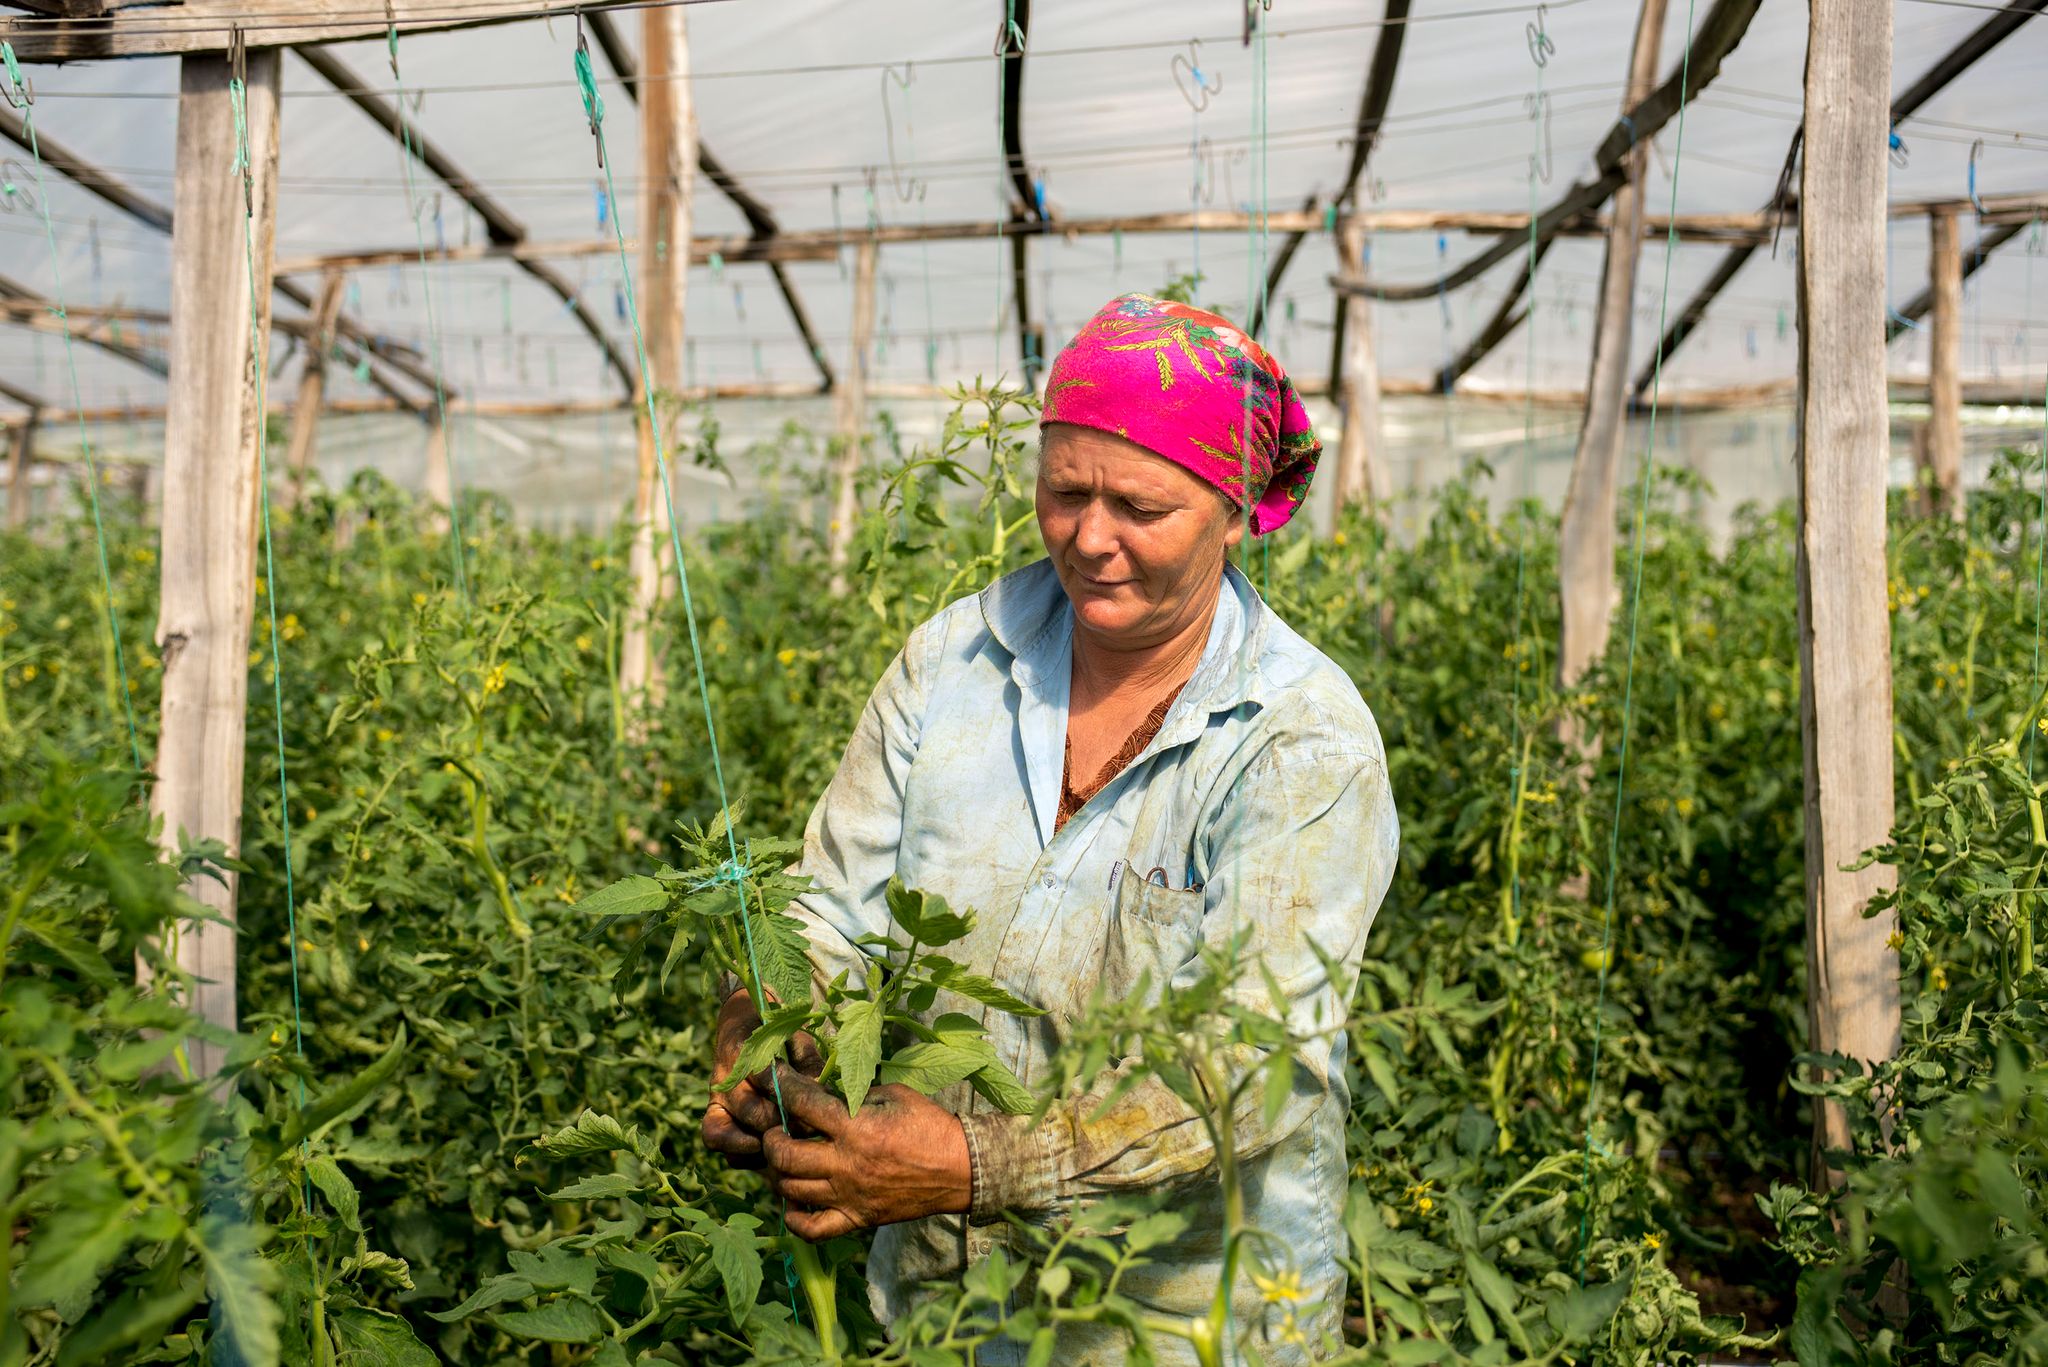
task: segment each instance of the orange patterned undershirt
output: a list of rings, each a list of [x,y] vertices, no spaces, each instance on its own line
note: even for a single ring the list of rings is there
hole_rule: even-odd
[[[1098,773],[1093,780],[1077,789],[1072,780],[1073,765],[1070,736],[1066,742],[1061,794],[1055,821],[1056,834],[1090,800],[1119,775],[1155,738],[1180,690],[1177,686],[1173,692],[1160,701],[1126,740],[1115,755]]]

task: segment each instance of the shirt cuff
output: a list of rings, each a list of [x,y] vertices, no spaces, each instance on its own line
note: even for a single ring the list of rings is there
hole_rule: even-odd
[[[986,1112],[960,1117],[969,1151],[971,1179],[970,1223],[989,1223],[999,1219],[1005,1211],[1033,1211],[1051,1207],[1058,1201],[1057,1121],[1035,1123],[1031,1116]]]

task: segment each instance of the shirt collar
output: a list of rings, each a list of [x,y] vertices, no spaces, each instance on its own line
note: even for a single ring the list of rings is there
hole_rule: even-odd
[[[1264,704],[1259,662],[1268,640],[1269,611],[1249,581],[1235,566],[1226,562],[1218,607],[1203,654],[1161,733],[1174,729],[1181,716],[1199,719],[1249,703]],[[1072,628],[1072,607],[1047,557],[1002,577],[980,594],[983,617],[995,641],[1013,658],[1012,675],[1022,684],[1037,684],[1066,659]]]

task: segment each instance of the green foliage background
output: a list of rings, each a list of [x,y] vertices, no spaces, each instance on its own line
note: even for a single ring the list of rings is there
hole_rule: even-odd
[[[759,1180],[708,1160],[695,1129],[708,1095],[713,961],[632,942],[640,923],[579,913],[584,895],[666,858],[677,824],[716,818],[704,728],[675,604],[663,612],[669,691],[645,737],[628,730],[614,670],[628,599],[622,536],[528,532],[484,499],[463,507],[464,596],[433,514],[371,476],[277,519],[276,594],[299,956],[292,978],[267,648],[253,653],[242,859],[191,849],[185,871],[240,876],[240,1028],[222,1091],[180,1079],[176,1007],[132,981],[157,932],[191,910],[137,807],[90,522],[77,518],[0,539],[0,1087],[0,1190],[10,1227],[0,1361],[551,1362],[809,1360],[824,1351],[794,1299]],[[1533,506],[1490,515],[1483,469],[1443,492],[1411,545],[1356,517],[1329,539],[1288,531],[1245,565],[1279,612],[1353,674],[1384,731],[1403,829],[1402,865],[1374,931],[1352,1021],[1352,1289],[1344,1354],[1363,1361],[1672,1360],[1747,1350],[1826,1360],[2048,1362],[2048,1041],[2035,895],[2047,850],[2035,772],[2040,460],[2006,463],[1959,528],[1894,511],[1891,549],[1899,830],[1876,856],[1896,869],[1907,1022],[1902,1056],[1872,1079],[1804,1050],[1802,824],[1791,518],[1783,508],[1746,511],[1722,550],[1672,509],[1684,476],[1659,474],[1647,526],[1633,716],[1620,714],[1624,636],[1572,695],[1554,688],[1556,526]],[[937,448],[891,457],[868,490],[853,593],[830,598],[814,490],[708,530],[687,547],[711,697],[743,834],[796,835],[875,679],[916,621],[1039,553],[1022,474],[1030,416],[1011,393],[969,392]],[[1161,1212],[1083,1212],[1028,1265],[989,1266],[886,1344],[864,1312],[854,1240],[831,1247],[847,1353],[889,1361],[964,1362],[968,1330],[1033,1346],[1062,1313],[1118,1320],[1114,1272],[1162,1236]],[[155,723],[154,531],[111,509],[114,601],[146,757]],[[1802,1186],[1814,1094],[1844,1101],[1859,1136],[1838,1195]],[[1605,742],[1632,726],[1610,932],[1603,932],[1615,746],[1586,770],[1556,734],[1568,717]]]

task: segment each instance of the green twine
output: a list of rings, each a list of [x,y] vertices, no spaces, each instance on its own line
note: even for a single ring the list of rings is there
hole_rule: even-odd
[[[1606,992],[1610,966],[1620,833],[1627,772],[1644,561],[1644,542],[1664,354],[1661,339],[1653,363],[1648,430],[1640,467],[1633,533],[1629,625],[1622,712],[1622,728],[1617,758],[1616,789],[1609,844],[1600,964],[1588,1082],[1588,1095],[1580,1193],[1582,1209],[1576,1261],[1578,1285],[1585,1285],[1587,1245],[1590,1232],[1590,1172]],[[1657,336],[1665,336],[1672,262],[1677,256],[1676,210],[1682,155],[1693,26],[1694,0],[1688,0],[1685,49],[1682,60],[1678,123],[1672,159],[1670,223],[1667,232]]]
[[[88,493],[96,540],[98,565],[112,642],[119,696],[122,700],[133,768],[139,780],[143,770],[136,719],[125,666],[125,657],[110,570],[109,555],[99,494],[100,476],[86,424],[72,336],[64,303],[60,257],[56,245],[34,121],[34,107],[11,43],[0,42],[0,55],[13,91],[13,101],[21,111],[35,172],[38,205],[41,211],[53,278],[54,302],[51,313],[65,324],[62,337],[75,418],[88,473]]]
[[[2041,528],[2037,536],[2036,593],[2036,614],[2032,670],[2034,691],[2039,691],[2042,673],[2043,623],[2042,601],[2044,572],[2048,572],[2048,381],[2044,381],[2043,405],[2044,415],[2042,450],[2043,468],[2040,510]],[[2034,782],[2035,760],[2040,726],[2029,727],[2027,769],[2030,788]],[[2028,258],[2028,281],[2027,292],[2030,312],[2032,299],[2032,254]],[[2038,219],[2033,233],[2039,235],[2040,227]],[[2034,914],[2030,908],[2025,914]]]
[[[263,352],[264,336],[254,263],[252,198],[249,194],[250,168],[245,86],[239,77],[229,81],[237,148],[233,171],[242,177],[245,190],[245,263],[250,313],[250,340],[258,434],[259,473],[258,490],[265,575],[275,741],[283,844],[295,1054],[302,1063],[304,1059],[301,989],[287,760],[283,721],[281,648],[276,606],[281,587],[275,575],[267,462],[268,426],[264,419],[266,366]],[[299,1072],[298,1102],[302,1111],[307,1099],[304,1071]],[[305,1177],[305,1200],[310,1207],[310,1177]]]
[[[441,335],[434,308],[432,280],[427,261],[424,230],[420,220],[421,205],[415,193],[412,166],[416,151],[405,109],[405,90],[399,73],[397,32],[395,25],[388,27],[387,37],[395,94],[394,114],[401,134],[401,160],[409,212],[415,224],[417,248],[433,363],[435,403],[450,480],[449,517],[449,542],[456,583],[466,616],[471,607],[459,508],[460,494],[453,428],[448,423],[444,376],[444,359]],[[508,292],[503,299],[509,331],[510,303]]]
[[[731,804],[723,769],[715,716],[708,688],[687,563],[683,553],[662,429],[657,417],[644,338],[631,271],[618,214],[611,214],[629,320],[633,331],[653,449],[656,458],[684,611],[695,679],[706,724],[709,750],[721,808],[730,814]],[[597,93],[587,48],[579,41],[574,64],[584,109],[589,118],[608,199],[616,205],[616,195],[602,129],[603,103]],[[734,881],[740,901],[740,917],[756,1003],[766,1002],[750,918],[746,913],[743,881]],[[726,821],[730,868],[741,875],[747,866],[742,862],[734,821]],[[777,1073],[770,1071],[771,1083],[779,1117],[786,1129],[788,1121]],[[785,1253],[785,1275],[790,1284],[792,1312],[796,1312],[794,1261]]]

